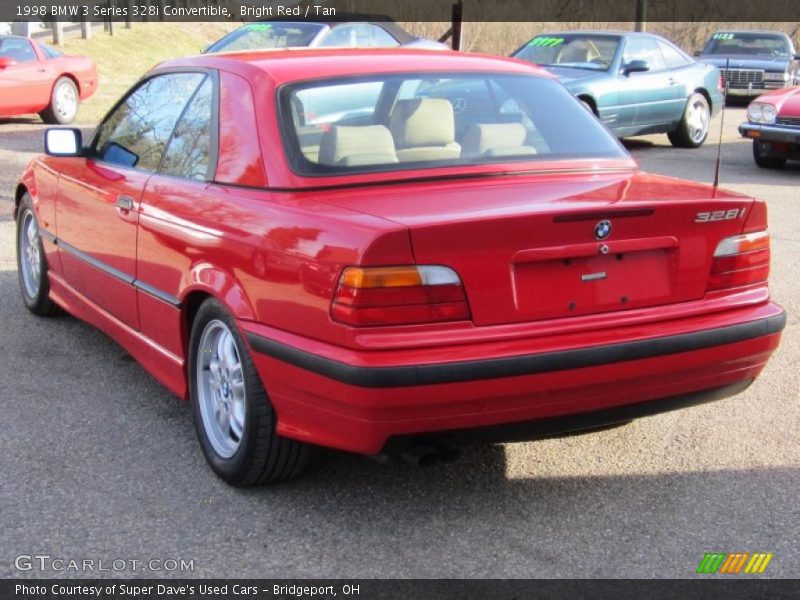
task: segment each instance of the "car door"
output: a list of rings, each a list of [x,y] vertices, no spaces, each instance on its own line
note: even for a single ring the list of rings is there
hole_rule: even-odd
[[[163,153],[182,112],[205,75],[201,72],[160,74],[141,82],[117,105],[98,129],[94,140],[85,157],[75,159],[61,175],[57,205],[57,233],[64,276],[70,285],[102,309],[134,329],[139,329],[136,288],[136,245],[140,201],[147,181],[158,169]]]
[[[632,127],[639,131],[646,130],[651,127],[669,122],[671,110],[675,100],[676,93],[655,38],[643,36],[637,36],[626,39],[622,57],[619,79],[620,126]],[[645,61],[648,65],[648,70],[643,72],[627,72],[627,67],[634,61]]]
[[[700,69],[698,65],[693,59],[686,55],[671,44],[663,40],[658,40],[658,46],[662,54],[669,82],[673,92],[668,117],[670,122],[676,124],[682,119],[688,97],[694,91]]]
[[[208,189],[215,176],[218,151],[218,110],[217,75],[211,72],[201,83],[178,123],[165,151],[159,170],[147,182],[141,205],[137,256],[138,302],[142,334],[176,355],[182,354],[179,313],[176,309],[177,297],[198,256],[198,248],[217,248],[219,222],[226,213],[225,206],[214,200]]]
[[[53,74],[49,72],[47,61],[38,56],[30,40],[19,37],[0,38],[0,56],[16,62],[0,69],[0,114],[19,114],[29,112],[37,112],[46,107],[50,99],[50,94],[53,82]]]

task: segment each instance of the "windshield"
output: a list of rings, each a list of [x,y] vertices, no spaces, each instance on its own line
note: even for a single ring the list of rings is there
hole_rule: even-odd
[[[754,55],[768,57],[788,57],[790,53],[789,41],[783,36],[755,33],[726,33],[722,32],[712,35],[701,54],[708,55]]]
[[[302,23],[259,22],[248,24],[232,32],[207,48],[206,52],[241,51],[308,46],[324,26],[320,24]]]
[[[607,71],[612,65],[620,43],[620,38],[615,36],[583,34],[561,34],[553,36],[537,36],[512,56],[543,66],[553,66],[602,71]]]
[[[308,175],[326,175],[356,171],[384,171],[413,168],[521,161],[584,158],[618,158],[628,156],[616,139],[557,81],[542,77],[483,73],[435,74],[428,73],[376,76],[300,83],[282,87],[279,98],[285,146],[294,171]]]

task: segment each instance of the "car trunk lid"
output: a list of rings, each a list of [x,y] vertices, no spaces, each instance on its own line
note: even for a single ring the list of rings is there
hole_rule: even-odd
[[[690,182],[643,174],[586,174],[565,176],[517,176],[375,187],[330,194],[324,201],[403,223],[409,229],[414,256],[418,264],[445,265],[454,268],[463,281],[475,325],[490,325],[594,314],[696,300],[705,295],[713,253],[720,239],[741,232],[752,199]]]

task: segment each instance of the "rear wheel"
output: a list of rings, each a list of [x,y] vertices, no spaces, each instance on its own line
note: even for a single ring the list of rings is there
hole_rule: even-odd
[[[694,93],[688,99],[681,122],[675,130],[667,134],[672,146],[687,148],[696,148],[701,146],[705,141],[708,135],[710,119],[710,108],[705,96],[699,93]]]
[[[22,298],[25,305],[30,311],[38,316],[50,316],[58,312],[58,308],[49,297],[50,286],[47,271],[47,264],[42,241],[38,224],[30,196],[25,193],[19,206],[17,214],[17,255],[18,277]]]
[[[192,327],[189,364],[190,393],[195,426],[202,449],[212,469],[223,479],[233,485],[244,486],[285,481],[298,475],[307,462],[308,445],[279,436],[275,431],[276,415],[233,318],[217,300],[209,299],[200,306]]]
[[[77,87],[73,81],[67,77],[61,77],[56,81],[51,93],[51,100],[49,106],[43,111],[39,113],[44,122],[50,124],[67,124],[72,122],[77,115],[80,99]]]
[[[753,154],[756,165],[761,168],[770,169],[782,169],[787,159],[766,156],[762,154],[758,140],[753,140]]]
[[[584,98],[579,98],[579,100],[583,106],[587,111],[595,116],[598,116],[592,103],[586,99]]]

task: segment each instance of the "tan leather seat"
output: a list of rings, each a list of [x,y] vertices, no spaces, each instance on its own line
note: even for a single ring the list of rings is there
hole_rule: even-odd
[[[446,99],[424,98],[422,99],[398,100],[391,114],[389,126],[397,151],[397,158],[402,162],[456,159],[460,157],[460,146],[455,141],[455,122],[452,104]]]
[[[320,144],[318,162],[323,165],[334,166],[360,166],[397,163],[398,159],[395,152],[394,142],[390,130],[380,124],[369,126],[333,126],[323,134]]]
[[[470,126],[465,133],[463,139],[462,157],[469,158],[481,157],[525,155],[536,155],[536,149],[531,146],[525,145],[525,141],[527,134],[525,127],[520,123],[500,123],[498,124],[475,124]]]

